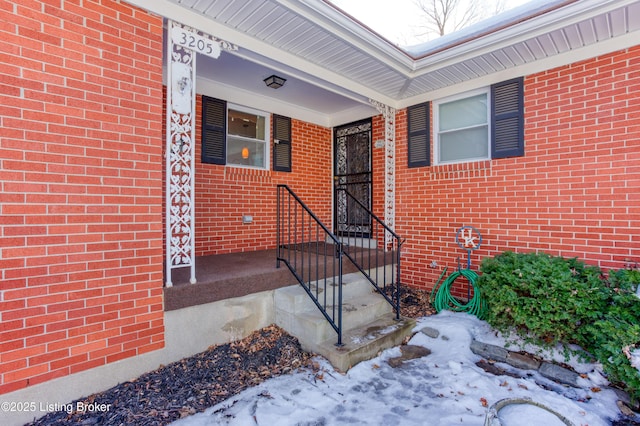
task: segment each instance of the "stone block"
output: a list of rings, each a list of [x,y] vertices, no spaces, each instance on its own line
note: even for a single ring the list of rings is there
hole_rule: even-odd
[[[578,387],[578,379],[580,376],[575,372],[555,364],[543,362],[539,369],[540,374],[547,378],[555,381],[561,383],[569,385],[574,387]]]
[[[499,362],[506,362],[509,351],[501,347],[493,345],[480,342],[476,340],[473,340],[470,346],[471,351],[476,354],[486,359],[490,359]]]
[[[421,332],[429,337],[434,338],[434,339],[439,337],[440,334],[438,330],[428,326],[423,328],[419,331]]]
[[[392,358],[388,360],[388,364],[393,368],[397,368],[401,366],[406,361],[423,357],[431,354],[431,351],[427,348],[421,346],[413,345],[404,345],[399,347],[402,354],[401,356]]]
[[[520,369],[531,370],[537,370],[540,366],[540,362],[536,360],[532,355],[526,355],[514,352],[509,352],[507,356],[507,363],[512,366]]]

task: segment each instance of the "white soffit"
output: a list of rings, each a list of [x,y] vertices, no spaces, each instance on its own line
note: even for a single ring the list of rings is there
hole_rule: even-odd
[[[462,31],[404,51],[342,13],[324,0],[129,0],[133,4],[178,21],[235,44],[241,48],[233,54],[245,59],[247,65],[279,73],[292,81],[321,88],[325,91],[327,99],[312,98],[275,91],[264,95],[281,96],[281,100],[326,115],[322,122],[339,122],[340,110],[346,111],[373,99],[397,108],[437,97],[451,91],[477,87],[508,78],[528,74],[638,44],[640,37],[640,0],[558,0],[525,5]],[[234,82],[234,75],[219,76],[229,86],[246,87],[247,83],[238,76]],[[217,78],[213,69],[205,78],[215,82]],[[338,109],[332,111],[325,108],[333,102]],[[199,68],[197,73],[208,72]]]

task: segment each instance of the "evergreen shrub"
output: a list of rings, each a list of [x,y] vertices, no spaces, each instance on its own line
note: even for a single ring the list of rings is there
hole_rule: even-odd
[[[578,259],[553,256],[543,253],[523,253],[505,252],[494,257],[483,259],[480,270],[481,274],[477,283],[487,303],[486,320],[496,329],[505,333],[515,332],[526,341],[549,347],[557,345],[577,344],[599,361],[611,382],[624,388],[636,400],[640,398],[640,373],[630,362],[630,355],[636,345],[640,346],[640,300],[634,292],[640,283],[640,270],[634,269],[611,270],[606,277],[599,267],[587,265]]]

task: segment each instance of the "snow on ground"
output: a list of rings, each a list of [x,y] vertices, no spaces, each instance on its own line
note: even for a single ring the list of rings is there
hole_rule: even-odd
[[[344,374],[337,373],[325,359],[317,358],[321,368],[317,371],[305,370],[294,374],[271,379],[200,413],[175,422],[177,426],[231,425],[235,426],[254,425],[303,426],[324,425],[484,425],[489,407],[506,398],[528,398],[562,415],[575,425],[607,425],[620,414],[616,404],[617,398],[612,390],[599,390],[606,382],[594,365],[570,361],[578,372],[586,373],[579,389],[559,385],[544,378],[536,372],[525,378],[491,375],[474,364],[481,359],[468,349],[472,339],[492,344],[504,344],[506,340],[499,336],[484,322],[464,313],[441,312],[440,314],[420,319],[415,331],[428,327],[438,330],[440,335],[435,339],[418,332],[408,343],[425,347],[433,352],[428,356],[406,362],[394,370],[386,361],[401,354],[399,347],[391,348],[372,360],[360,363]],[[539,424],[547,426],[564,425],[558,417],[541,408],[528,404],[510,405],[499,411],[500,424],[513,426]],[[507,365],[499,364],[504,370],[513,369]]]

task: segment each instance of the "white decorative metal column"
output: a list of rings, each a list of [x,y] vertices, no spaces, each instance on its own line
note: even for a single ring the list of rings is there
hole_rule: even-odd
[[[382,114],[385,120],[385,188],[384,211],[384,221],[391,230],[395,230],[395,118],[396,110],[389,106],[380,102],[369,99],[370,103]],[[391,245],[392,241],[392,235],[385,231],[385,249]]]
[[[166,286],[172,286],[171,271],[176,268],[191,267],[190,282],[196,283],[195,268],[195,166],[194,162],[195,152],[195,127],[196,111],[195,107],[196,53],[218,58],[222,48],[230,50],[237,50],[237,46],[216,39],[179,23],[168,21],[167,49],[168,55],[167,63],[166,174]]]

